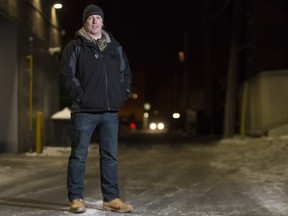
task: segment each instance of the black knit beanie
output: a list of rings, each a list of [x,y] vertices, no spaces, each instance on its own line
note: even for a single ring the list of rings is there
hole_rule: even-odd
[[[104,19],[104,15],[103,11],[99,6],[91,4],[92,5],[89,5],[84,9],[83,14],[83,24],[84,24],[89,16],[94,15],[99,15],[103,18],[101,19]]]

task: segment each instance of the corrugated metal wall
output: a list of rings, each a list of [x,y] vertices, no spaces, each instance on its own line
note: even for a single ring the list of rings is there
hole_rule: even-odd
[[[270,130],[279,127],[288,123],[288,68],[287,70],[267,71],[260,73],[256,76],[248,81],[247,102],[245,120],[245,133],[253,135],[265,134]],[[243,104],[243,99],[244,86],[242,86],[240,91],[241,93],[241,103],[239,104]]]

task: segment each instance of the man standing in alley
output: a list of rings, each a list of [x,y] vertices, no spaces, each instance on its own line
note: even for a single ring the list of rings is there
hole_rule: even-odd
[[[71,108],[71,118],[73,126],[73,137],[67,171],[67,184],[68,196],[70,203],[70,211],[74,213],[81,213],[85,212],[85,208],[83,200],[85,168],[85,164],[92,135],[95,129],[99,142],[100,165],[101,187],[103,198],[103,210],[119,212],[130,212],[134,209],[131,205],[123,203],[120,198],[118,183],[117,158],[118,134],[118,112],[124,103],[131,95],[130,89],[132,78],[129,63],[127,57],[118,41],[108,31],[103,28],[104,13],[100,7],[96,5],[88,5],[83,12],[83,26],[76,33],[75,38],[66,45],[63,51],[60,64],[60,79],[64,87],[73,99],[73,104]]]

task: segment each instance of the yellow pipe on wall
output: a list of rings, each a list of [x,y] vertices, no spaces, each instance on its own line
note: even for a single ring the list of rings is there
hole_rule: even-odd
[[[43,116],[42,112],[37,112],[36,117],[36,153],[41,153],[42,151],[42,140],[43,124]]]

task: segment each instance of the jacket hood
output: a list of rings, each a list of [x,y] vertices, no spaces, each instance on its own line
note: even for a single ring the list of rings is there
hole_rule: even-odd
[[[76,32],[75,36],[78,37],[79,37],[79,36],[84,38],[89,41],[92,42],[91,38],[89,36],[84,27],[83,27],[77,31]],[[102,29],[102,36],[105,37],[106,43],[110,43],[111,42],[111,38],[112,36],[106,31]]]

